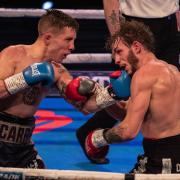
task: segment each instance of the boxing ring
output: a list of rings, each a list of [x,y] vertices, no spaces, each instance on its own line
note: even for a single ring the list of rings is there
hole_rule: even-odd
[[[69,104],[60,97],[57,97],[59,93],[53,90],[41,103],[38,110],[35,115],[36,117],[36,127],[33,135],[33,139],[37,148],[47,167],[47,170],[26,169],[6,168],[0,168],[0,179],[46,179],[50,180],[54,179],[73,180],[71,179],[84,180],[107,180],[111,179],[116,180],[132,179],[139,180],[152,180],[156,179],[159,180],[180,179],[180,176],[175,174],[149,175],[137,175],[127,174],[131,169],[136,161],[137,154],[142,153],[141,141],[142,139],[141,133],[132,141],[111,146],[108,156],[110,160],[109,164],[100,165],[92,164],[88,161],[79,145],[75,136],[75,130],[87,121],[92,115],[84,115],[76,110],[73,106]],[[111,54],[107,53],[75,53],[70,55],[64,60],[64,64],[89,63],[95,64],[102,63],[111,63]],[[0,17],[37,17],[41,16],[46,11],[39,9],[10,9],[0,8]],[[75,18],[86,19],[104,19],[103,10],[62,10]],[[98,74],[98,72],[94,74],[90,73],[90,77],[104,85],[105,81],[108,81],[107,76],[108,72]],[[72,71],[76,77],[78,75],[76,71]],[[89,76],[88,72],[81,72],[81,73]]]

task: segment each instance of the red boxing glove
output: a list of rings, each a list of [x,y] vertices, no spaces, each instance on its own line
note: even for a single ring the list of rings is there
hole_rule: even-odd
[[[66,97],[70,100],[79,101],[84,101],[93,93],[94,85],[95,87],[95,82],[87,78],[78,77],[74,79],[67,85],[65,92]]]
[[[109,150],[109,146],[107,142],[106,141],[103,136],[103,131],[105,130],[101,129],[100,130],[96,130],[90,133],[89,134],[86,138],[85,143],[85,148],[88,156],[93,159],[98,159],[105,158],[105,157],[107,154]]]
[[[66,97],[71,100],[80,101],[85,101],[87,98],[86,97],[79,94],[78,89],[80,85],[81,78],[78,77],[78,78],[73,79],[67,86],[65,92]]]
[[[121,77],[122,72],[120,70],[116,70],[118,71],[115,71],[109,74],[110,79],[111,78],[115,78],[116,80],[120,75]]]

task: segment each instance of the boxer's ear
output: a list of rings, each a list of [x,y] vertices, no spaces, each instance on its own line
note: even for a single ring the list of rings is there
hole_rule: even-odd
[[[52,34],[50,33],[46,33],[43,35],[43,39],[45,43],[45,45],[49,45],[52,38]]]
[[[140,42],[136,41],[134,41],[131,46],[132,50],[134,53],[135,54],[139,54],[142,50],[143,46]]]

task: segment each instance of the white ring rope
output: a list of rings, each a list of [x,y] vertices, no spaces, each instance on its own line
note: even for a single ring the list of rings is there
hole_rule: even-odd
[[[30,9],[20,8],[16,9],[8,8],[0,8],[0,17],[39,17],[47,11],[43,9]],[[81,19],[104,19],[104,11],[102,10],[91,10],[73,9],[59,9],[66,13],[70,15],[74,18]]]
[[[0,178],[3,179],[10,179],[23,180],[31,178],[34,179],[34,177],[39,177],[41,178],[51,180],[49,179],[57,180],[55,179],[72,180],[74,179],[79,180],[124,180],[128,179],[141,180],[176,180],[180,179],[180,174],[137,174],[133,175],[133,174],[128,175],[129,179],[126,174],[118,173],[103,172],[89,171],[83,171],[67,170],[63,170],[33,169],[13,168],[0,168]]]
[[[112,55],[108,53],[100,54],[102,53],[97,54],[99,53],[84,53],[80,54],[76,53],[78,54],[71,54],[66,57],[67,58],[63,60],[63,63],[67,64],[72,63],[111,63],[112,59],[111,56]]]

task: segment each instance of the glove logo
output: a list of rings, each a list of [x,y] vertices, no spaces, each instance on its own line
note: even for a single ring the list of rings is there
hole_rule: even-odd
[[[31,67],[32,71],[32,76],[36,76],[40,75],[40,73],[38,69],[37,64],[33,64]]]

